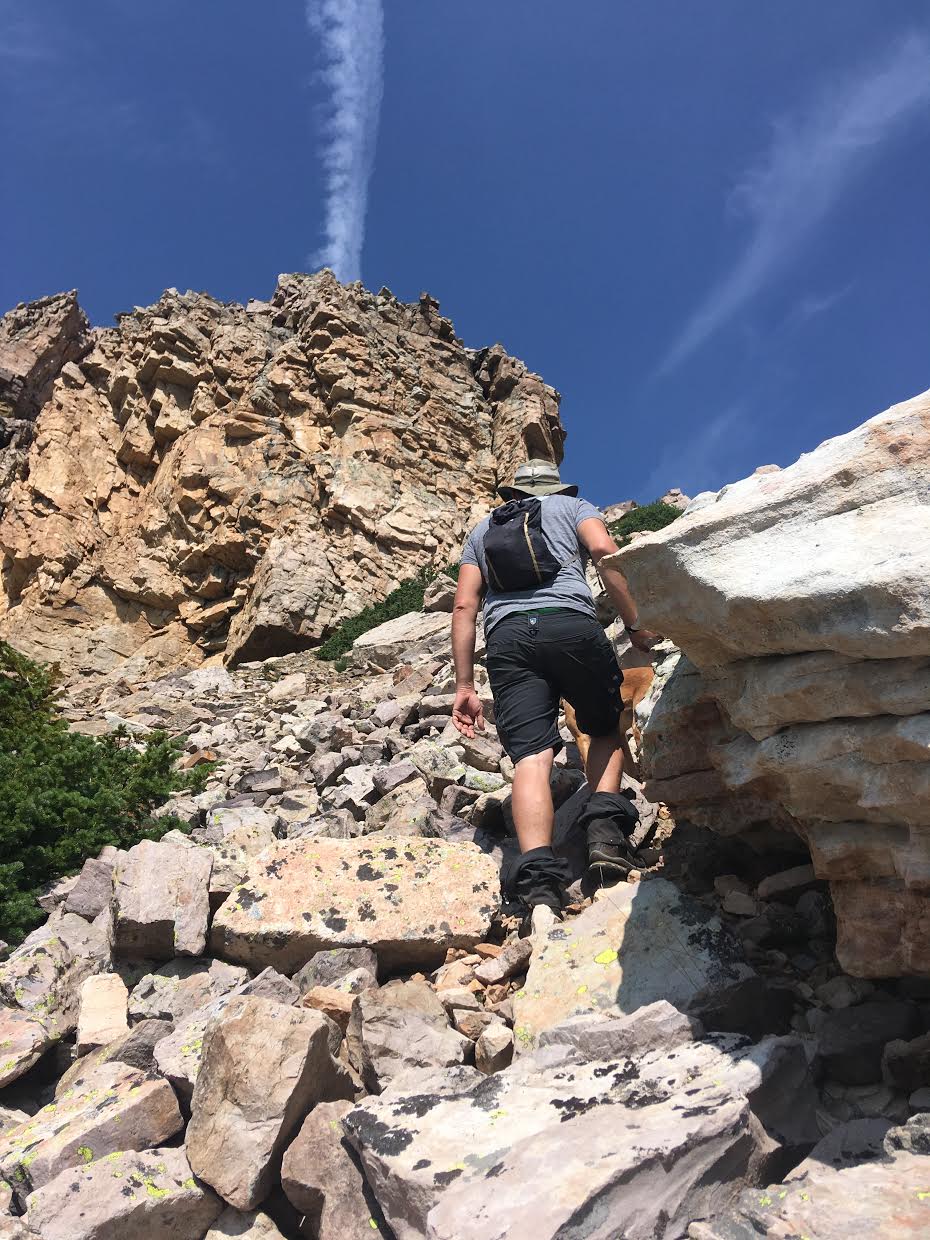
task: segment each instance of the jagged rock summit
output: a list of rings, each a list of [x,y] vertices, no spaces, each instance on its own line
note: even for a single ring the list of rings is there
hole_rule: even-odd
[[[527,454],[561,460],[563,436],[556,392],[499,347],[468,351],[428,294],[412,305],[355,284],[344,287],[326,271],[281,276],[270,300],[224,304],[205,294],[168,292],[154,305],[119,315],[114,329],[90,328],[73,292],[17,307],[0,320],[0,633],[34,658],[59,662],[70,675],[150,676],[160,668],[195,665],[219,650],[232,662],[298,650],[420,570],[450,563],[468,529],[489,507],[497,485]]]

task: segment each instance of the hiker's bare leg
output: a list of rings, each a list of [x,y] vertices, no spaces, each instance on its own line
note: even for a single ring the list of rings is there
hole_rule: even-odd
[[[586,777],[592,792],[619,793],[623,768],[623,749],[619,732],[605,736],[591,738],[586,766]]]
[[[511,806],[515,827],[522,852],[551,845],[553,832],[554,812],[549,780],[555,751],[551,748],[540,753],[520,759],[515,765]]]

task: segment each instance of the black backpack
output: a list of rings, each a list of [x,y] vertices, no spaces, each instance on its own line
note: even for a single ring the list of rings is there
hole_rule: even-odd
[[[492,512],[483,544],[490,586],[497,592],[510,592],[531,589],[550,582],[563,567],[551,551],[542,530],[541,503],[539,498],[513,499]]]

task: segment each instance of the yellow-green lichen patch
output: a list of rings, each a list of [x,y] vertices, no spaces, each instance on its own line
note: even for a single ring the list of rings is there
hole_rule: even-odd
[[[82,1158],[85,1163],[89,1162],[93,1160],[93,1152],[91,1148],[87,1146],[80,1146],[77,1150],[78,1155]]]

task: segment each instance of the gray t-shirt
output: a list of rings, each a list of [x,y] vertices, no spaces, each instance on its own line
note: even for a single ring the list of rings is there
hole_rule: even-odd
[[[519,591],[497,592],[489,584],[483,541],[490,523],[490,516],[483,519],[467,537],[460,562],[478,566],[485,582],[484,613],[485,632],[509,614],[542,607],[559,607],[577,611],[596,617],[595,603],[584,570],[589,557],[577,534],[578,524],[590,518],[603,519],[602,514],[588,500],[562,495],[541,496],[541,517],[543,533],[554,555],[563,566],[552,580],[541,586]]]

